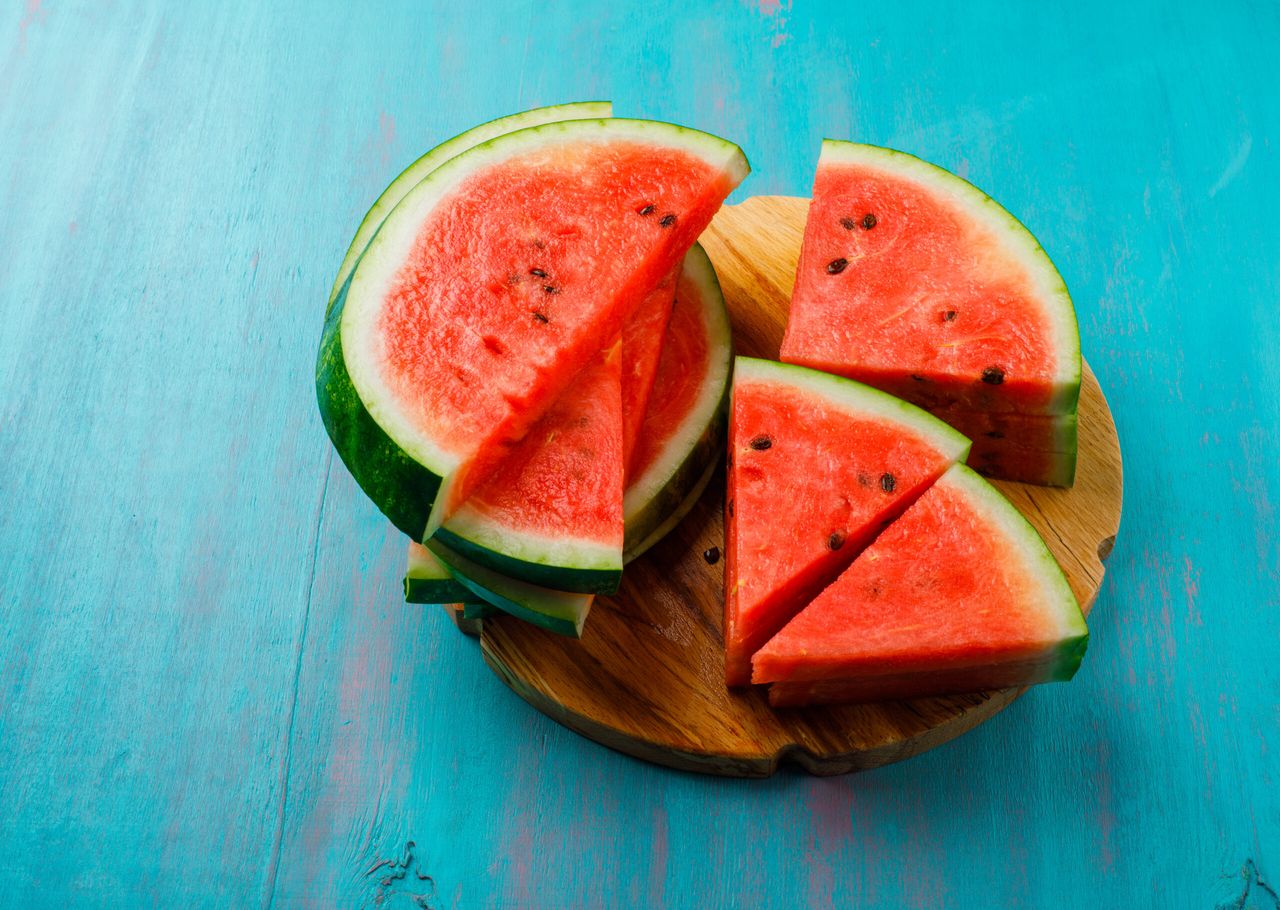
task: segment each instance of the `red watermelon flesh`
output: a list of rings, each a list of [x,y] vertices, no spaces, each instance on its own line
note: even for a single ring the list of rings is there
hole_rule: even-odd
[[[1079,340],[1073,306],[1058,272],[1026,229],[988,197],[963,180],[911,156],[890,150],[827,140],[818,165],[781,359],[856,379],[933,410],[958,403],[979,410],[1058,414],[1074,411],[1080,380]]]
[[[1088,634],[1081,611],[1060,568],[1035,531],[1000,493],[963,465],[956,465],[899,517],[845,572],[754,655],[753,682],[774,683],[769,700],[777,706],[836,700],[879,701],[1008,687],[1072,678],[1085,649]]]
[[[493,570],[540,585],[571,591],[610,590],[621,572],[623,533],[623,459],[620,343],[601,353],[576,377],[572,385],[436,534],[442,543]]]
[[[648,295],[627,321],[622,333],[622,406],[624,453],[624,464],[630,466],[654,386],[664,339],[674,304],[678,271],[670,274]]]
[[[852,561],[873,537],[968,450],[968,440],[925,412],[860,384],[802,368],[741,357],[736,362],[731,405],[726,523],[725,617],[726,679],[731,686],[750,683],[751,655]]]
[[[642,121],[584,120],[543,126],[506,135],[450,161],[431,174],[390,215],[353,274],[342,318],[342,349],[354,386],[382,429],[415,460],[442,479],[426,532],[463,502],[610,338],[616,337],[632,311],[678,262],[747,169],[737,147],[696,131]]]

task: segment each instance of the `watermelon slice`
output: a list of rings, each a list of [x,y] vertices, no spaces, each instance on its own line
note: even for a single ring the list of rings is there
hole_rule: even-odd
[[[456,580],[446,566],[433,554],[420,544],[410,541],[408,545],[407,564],[404,580],[405,598],[408,603],[457,607],[465,619],[480,619],[492,614],[496,608],[478,597],[468,588]]]
[[[976,471],[990,477],[1045,486],[1070,487],[1074,484],[1077,461],[1077,451],[1059,452],[1013,447],[998,441],[976,439],[967,462]]]
[[[932,411],[974,441],[967,463],[981,473],[1004,479],[1041,485],[1069,487],[1074,481],[1078,435],[1077,416],[1073,413],[1058,416],[1013,414],[1001,412],[978,412],[954,407]]]
[[[859,380],[932,410],[958,404],[977,410],[1061,415],[1074,412],[1080,389],[1081,363],[1076,315],[1062,278],[1035,239],[1011,214],[966,181],[906,153],[829,139],[822,145],[781,359]]]
[[[621,327],[645,296],[677,263],[748,168],[738,147],[698,131],[648,121],[576,120],[539,126],[497,137],[444,162],[413,188],[383,222],[334,302],[325,326],[317,364],[317,395],[326,427],[345,465],[379,508],[413,539],[425,540],[479,485]]]
[[[781,706],[833,701],[877,701],[967,692],[1071,679],[1081,660],[1089,638],[1084,618],[1061,570],[1037,533],[1001,494],[967,467],[955,465],[890,527],[839,578],[755,654],[753,681],[772,684],[770,703]]]
[[[686,256],[677,283],[676,298],[661,351],[654,386],[632,458],[624,502],[625,540],[624,560],[629,561],[644,553],[682,519],[701,495],[715,470],[725,431],[729,385],[733,356],[730,324],[715,270],[703,249],[695,244]]]
[[[675,299],[676,287],[680,269],[676,269],[646,297],[624,326],[622,334],[622,372],[621,387],[622,409],[623,455],[626,478],[630,479],[630,464],[634,454],[655,382],[664,340]]]
[[[456,580],[470,591],[473,596],[495,606],[508,613],[553,632],[573,637],[579,637],[594,598],[593,594],[558,591],[508,577],[480,565],[453,551],[435,538],[427,542],[427,547],[453,574]]]
[[[800,367],[741,357],[737,358],[732,393],[726,522],[725,618],[726,678],[730,686],[749,683],[751,655],[847,566],[870,540],[954,463],[964,459],[970,442],[950,427],[920,409],[864,385]]]
[[[439,529],[434,537],[454,552],[493,571],[540,586],[585,593],[616,591],[622,572],[624,466],[621,387],[621,344],[616,344],[582,371],[571,386],[478,489]]]
[[[362,221],[341,263],[329,300],[331,307],[354,268],[360,256],[386,217],[414,186],[448,159],[503,134],[548,123],[580,119],[608,118],[613,113],[610,102],[576,102],[529,110],[481,124],[437,146],[418,159],[395,178],[374,203]]]

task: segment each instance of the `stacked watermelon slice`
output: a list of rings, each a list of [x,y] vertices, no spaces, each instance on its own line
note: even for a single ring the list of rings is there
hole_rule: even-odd
[[[773,706],[902,699],[1071,679],[1083,654],[1088,635],[1079,606],[1060,568],[1034,529],[966,460],[988,475],[1038,484],[1070,485],[1074,477],[1081,358],[1074,311],[1059,276],[1029,233],[1000,207],[964,181],[907,154],[828,140],[820,157],[780,364],[740,358],[735,370],[728,465],[725,616],[726,680],[732,686],[767,682]]]
[[[391,183],[360,225],[331,293],[317,366],[317,392],[324,423],[344,463],[370,498],[411,539],[406,597],[469,604],[472,617],[496,606],[566,634],[580,634],[594,594],[616,590],[625,559],[638,554],[669,530],[705,486],[722,440],[731,352],[727,319],[711,263],[694,242],[748,168],[738,147],[710,135],[665,123],[614,119],[607,103],[582,103],[534,110],[480,126],[432,150]]]

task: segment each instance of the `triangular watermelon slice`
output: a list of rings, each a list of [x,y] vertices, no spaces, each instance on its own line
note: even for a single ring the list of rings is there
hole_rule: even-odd
[[[622,374],[621,387],[622,407],[623,455],[627,478],[630,479],[630,468],[655,382],[665,334],[672,312],[680,269],[677,268],[649,293],[625,324],[622,333]]]
[[[753,681],[773,684],[769,701],[778,706],[837,701],[878,701],[1019,686],[1072,678],[1084,654],[1088,635],[1083,615],[1061,570],[1037,533],[999,492],[971,470],[959,464],[948,471],[836,580],[755,655]]]
[[[908,154],[872,146],[828,140],[822,144],[781,359],[859,380],[932,410],[960,403],[975,410],[1049,414],[1073,413],[1080,393],[1081,361],[1076,315],[1063,280],[1035,238],[1009,213],[967,181]]]
[[[621,387],[621,344],[615,344],[584,369],[569,388],[462,506],[440,528],[434,537],[453,551],[493,571],[537,585],[566,591],[609,592],[616,590],[622,572],[624,466]]]
[[[413,539],[424,540],[470,495],[603,347],[619,334],[629,314],[674,267],[748,169],[738,147],[706,134],[668,124],[612,119],[553,123],[499,136],[446,161],[415,186],[387,217],[364,252],[328,315],[317,363],[317,393],[326,428],[346,466],[379,508]]]
[[[970,442],[950,427],[916,407],[858,383],[795,366],[741,357],[736,360],[732,394],[726,520],[725,620],[726,680],[731,686],[749,683],[751,655],[843,570],[872,538],[953,464],[966,456]]]

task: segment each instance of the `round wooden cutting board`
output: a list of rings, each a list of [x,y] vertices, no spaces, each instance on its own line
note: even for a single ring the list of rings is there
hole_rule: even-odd
[[[583,735],[622,752],[676,768],[723,775],[765,777],[790,760],[814,774],[831,775],[872,768],[916,755],[975,727],[1016,699],[1021,689],[885,704],[774,710],[768,706],[764,689],[728,690],[723,681],[722,602],[723,560],[709,566],[702,554],[711,546],[723,547],[723,469],[686,519],[656,547],[627,567],[619,593],[596,599],[581,641],[561,637],[508,617],[484,620],[480,635],[484,658],[510,687],[542,712]],[[1000,482],[998,486],[1035,526],[1065,570],[1074,592],[1087,612],[1096,597],[1120,521],[1123,473],[1114,423],[1095,377],[1086,365],[1079,407],[1079,452],[1076,486],[1063,490]],[[722,210],[700,240],[716,266],[733,323],[736,353],[777,359],[809,201],[791,197],[756,197]]]

